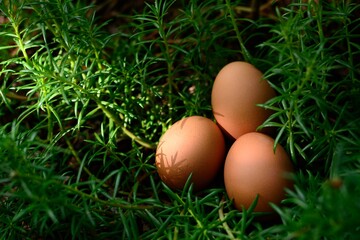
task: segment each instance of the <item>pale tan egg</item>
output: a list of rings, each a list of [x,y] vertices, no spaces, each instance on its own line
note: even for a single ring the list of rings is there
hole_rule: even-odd
[[[164,183],[173,189],[182,189],[188,178],[192,173],[192,180],[195,190],[199,190],[208,186],[223,165],[225,157],[225,147],[224,138],[220,129],[213,121],[207,118],[199,116],[191,116],[178,121],[169,128],[160,139],[156,152],[156,167],[159,175]]]
[[[275,92],[267,81],[263,78],[263,74],[256,68],[252,65],[246,62],[237,61],[228,64],[222,68],[216,77],[212,88],[211,103],[215,119],[226,135],[235,140],[242,135],[249,132],[253,132],[269,117],[272,112],[256,105],[261,104],[276,96]]]
[[[234,204],[237,209],[241,211],[243,206],[246,209],[250,207],[258,194],[259,197],[258,202],[254,210],[256,212],[272,212],[273,210],[269,204],[270,202],[278,205],[285,197],[285,188],[291,188],[293,184],[292,180],[288,176],[294,171],[292,163],[283,147],[278,144],[274,154],[274,140],[270,137],[264,134],[256,132],[252,132],[243,135],[236,140],[231,147],[226,157],[224,169],[224,181],[227,194],[229,198],[234,200]]]

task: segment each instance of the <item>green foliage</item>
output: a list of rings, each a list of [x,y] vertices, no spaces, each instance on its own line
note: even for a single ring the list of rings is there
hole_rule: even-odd
[[[360,232],[360,221],[355,213],[360,210],[359,198],[360,190],[358,185],[360,181],[359,168],[360,150],[359,148],[360,142],[358,137],[354,144],[342,143],[338,144],[335,150],[332,167],[330,167],[331,177],[325,181],[320,181],[318,176],[314,176],[310,173],[302,174],[298,174],[298,182],[301,183],[302,188],[298,187],[289,194],[288,202],[293,206],[281,209],[274,206],[283,220],[283,225],[275,227],[265,230],[271,232],[270,236],[275,232],[281,236],[281,239],[357,239]]]
[[[271,65],[265,73],[273,83],[273,87],[279,92],[279,96],[269,102],[268,107],[276,111],[264,125],[280,128],[277,139],[286,138],[286,145],[294,161],[306,165],[317,165],[316,171],[328,173],[332,160],[332,156],[339,141],[354,142],[353,138],[359,134],[359,119],[360,113],[356,105],[360,93],[359,70],[358,62],[360,51],[360,45],[356,43],[359,33],[358,24],[360,19],[352,14],[360,8],[354,4],[338,3],[328,3],[318,4],[314,2],[306,4],[292,4],[284,14],[278,16],[279,24],[275,26],[269,26],[273,37],[260,45],[270,49],[268,60]]]
[[[359,176],[360,160],[360,113],[359,109],[360,83],[359,6],[348,1],[297,1],[288,5],[274,5],[274,16],[263,15],[261,19],[250,19],[242,14],[246,4],[240,1],[176,1],[156,0],[131,15],[122,15],[117,18],[122,25],[102,20],[96,12],[97,6],[88,5],[82,1],[57,0],[51,1],[0,0],[0,239],[253,239],[356,239],[360,226],[356,213],[360,210]],[[214,78],[223,65],[234,60],[247,60],[263,71],[278,95],[262,106],[275,111],[262,126],[274,126],[277,132],[276,140],[288,150],[297,169],[294,190],[289,190],[283,206],[273,206],[282,221],[264,223],[251,208],[240,212],[234,209],[225,192],[221,179],[207,190],[195,193],[189,181],[183,191],[173,191],[163,184],[157,175],[154,160],[155,147],[160,136],[170,125],[184,116],[201,115],[211,118],[210,93]],[[117,27],[110,34],[106,27],[112,24]]]

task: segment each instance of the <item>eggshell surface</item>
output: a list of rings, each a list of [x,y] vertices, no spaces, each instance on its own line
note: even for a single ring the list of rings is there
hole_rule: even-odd
[[[285,197],[285,188],[291,188],[293,184],[292,180],[287,176],[293,171],[293,166],[285,150],[278,143],[274,154],[274,140],[270,137],[262,133],[252,132],[243,135],[237,139],[231,147],[226,157],[224,171],[224,180],[226,191],[230,199],[234,199],[234,204],[237,209],[241,211],[242,207],[249,208],[258,194],[259,196],[258,202],[254,210],[256,212],[272,212],[273,210],[269,204],[269,202],[276,204],[280,204]]]
[[[213,85],[211,97],[211,103],[215,119],[227,136],[235,140],[242,135],[249,132],[254,132],[270,115],[272,112],[256,105],[264,103],[275,96],[275,92],[271,87],[267,81],[263,78],[263,74],[256,68],[252,65],[246,62],[237,61],[228,64],[222,68],[216,77]]]
[[[183,119],[173,124],[163,135],[160,139],[156,152],[156,167],[159,175],[164,183],[173,189],[182,189],[191,173],[192,173],[192,180],[195,190],[199,190],[205,188],[214,178],[223,164],[225,157],[225,147],[224,138],[219,128],[214,122],[207,118],[199,116],[192,116]]]

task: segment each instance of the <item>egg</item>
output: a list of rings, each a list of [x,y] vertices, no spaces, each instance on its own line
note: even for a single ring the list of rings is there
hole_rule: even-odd
[[[235,207],[242,212],[242,206],[246,209],[250,207],[257,195],[259,196],[257,204],[254,210],[256,212],[272,212],[273,210],[269,204],[270,202],[278,205],[285,197],[285,188],[292,188],[293,182],[289,176],[294,170],[288,155],[281,145],[277,144],[275,152],[274,151],[274,139],[264,134],[256,132],[252,132],[243,135],[236,140],[230,148],[226,157],[224,169],[224,182],[226,191],[229,198],[233,199]]]
[[[235,140],[242,135],[249,132],[253,132],[271,115],[271,111],[256,105],[261,104],[276,96],[275,92],[267,81],[263,79],[263,75],[259,70],[249,63],[240,61],[236,61],[228,64],[221,69],[215,79],[212,90],[211,97],[211,103],[214,116],[217,122],[229,139]]]
[[[156,151],[156,166],[159,176],[166,185],[173,189],[182,189],[191,173],[192,175],[191,179],[195,190],[200,190],[208,186],[215,177],[224,163],[225,155],[225,142],[221,131],[217,125],[210,119],[200,116],[191,116],[175,122],[163,135],[160,139]]]

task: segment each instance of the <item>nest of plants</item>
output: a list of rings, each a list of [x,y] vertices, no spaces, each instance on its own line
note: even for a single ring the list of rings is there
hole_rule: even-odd
[[[0,0],[0,239],[357,239],[360,233],[360,221],[357,215],[360,210],[360,43],[360,6],[353,1],[298,0],[289,2],[212,0],[206,1],[175,1],[159,0],[144,2],[61,0]],[[227,196],[221,178],[215,186],[195,193],[190,185],[179,191],[168,188],[157,175],[155,164],[155,149],[161,135],[175,122],[185,116],[197,115],[211,118],[210,93],[216,74],[225,64],[236,60],[247,61],[260,69],[278,95],[262,106],[275,111],[263,124],[276,129],[276,139],[288,152],[296,169],[294,189],[288,191],[282,205],[272,207],[280,219],[269,222],[261,221],[251,209],[241,212],[235,209]]]

